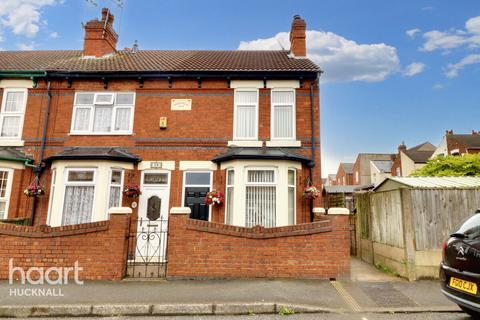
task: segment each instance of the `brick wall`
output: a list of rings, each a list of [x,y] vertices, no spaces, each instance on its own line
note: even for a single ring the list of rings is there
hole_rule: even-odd
[[[82,280],[120,280],[125,273],[127,243],[126,238],[130,222],[130,215],[124,214],[111,214],[111,220],[84,224],[52,228],[45,226],[19,226],[11,224],[0,224],[0,279],[9,279],[8,268],[10,258],[14,258],[13,265],[25,269],[31,267],[73,267],[76,260],[83,269],[79,275]]]
[[[258,226],[253,228],[245,228],[188,219],[187,215],[170,215],[169,232],[167,278],[174,278],[316,278],[325,279],[346,277],[349,273],[350,264],[349,239],[350,235],[348,216],[328,216],[329,220],[293,226],[266,229]]]

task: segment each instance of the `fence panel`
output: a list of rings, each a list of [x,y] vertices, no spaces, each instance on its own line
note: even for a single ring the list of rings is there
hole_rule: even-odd
[[[402,214],[401,195],[400,190],[395,190],[393,191],[381,192],[372,194],[371,199],[371,209],[372,215],[371,219],[372,229],[372,240],[378,243],[385,244],[401,248],[404,248]]]
[[[415,242],[417,250],[424,250],[441,249],[442,243],[459,223],[474,213],[476,209],[480,208],[480,190],[470,189],[450,189],[444,190],[438,189],[424,189],[422,190],[411,190],[412,198],[412,211],[415,229]]]

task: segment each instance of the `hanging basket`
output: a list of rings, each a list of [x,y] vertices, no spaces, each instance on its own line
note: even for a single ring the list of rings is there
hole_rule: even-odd
[[[139,186],[135,184],[127,184],[124,188],[123,193],[126,197],[131,198],[138,198],[142,193]]]
[[[45,187],[41,185],[40,184],[37,178],[24,190],[24,194],[29,197],[39,197],[44,195],[45,193]]]
[[[309,186],[304,189],[303,196],[306,199],[315,199],[319,197],[320,195],[320,191],[314,186]]]
[[[223,193],[215,190],[211,190],[213,191],[208,192],[205,198],[205,204],[210,205],[219,205],[223,204],[224,200],[224,196]]]

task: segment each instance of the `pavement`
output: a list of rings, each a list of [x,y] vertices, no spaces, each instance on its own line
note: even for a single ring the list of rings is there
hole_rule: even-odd
[[[86,282],[82,285],[70,284],[59,286],[29,286],[18,284],[11,285],[7,282],[0,282],[0,317],[126,316],[211,315],[234,315],[304,313],[332,313],[343,314],[347,313],[438,312],[459,312],[458,307],[441,295],[438,281],[425,281],[409,282],[381,272],[373,267],[358,260],[352,259],[352,279],[337,281],[313,280],[268,280],[264,279],[246,280],[223,280],[195,281],[191,280],[157,281]]]

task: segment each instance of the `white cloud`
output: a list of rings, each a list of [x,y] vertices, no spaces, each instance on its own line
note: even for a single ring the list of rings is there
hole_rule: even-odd
[[[435,84],[433,87],[433,89],[440,90],[446,87],[444,86],[446,85],[439,83]]]
[[[313,30],[307,31],[307,54],[310,59],[320,66],[325,72],[320,79],[324,82],[345,81],[358,81],[375,82],[385,80],[387,76],[399,70],[399,59],[397,55],[396,48],[383,43],[373,44],[359,44],[353,41],[331,32],[325,32]],[[284,49],[289,50],[289,32],[280,32],[273,37],[265,39],[260,39],[249,41],[242,41],[237,49],[244,50],[261,50]]]
[[[476,16],[466,21],[465,25],[465,29],[454,29],[446,31],[433,30],[425,33],[423,35],[425,42],[421,48],[422,51],[429,51],[442,50],[446,51],[466,45],[470,47],[480,47],[480,16]]]
[[[49,36],[51,37],[49,38],[54,38],[52,39],[58,38],[59,35],[58,32],[51,32]]]
[[[33,37],[37,34],[42,23],[40,19],[41,15],[41,10],[43,7],[55,4],[56,0],[2,0],[0,3],[0,25],[5,28],[9,28],[16,35],[21,35],[29,37]]]
[[[419,62],[416,62],[412,63],[407,66],[406,67],[403,72],[404,75],[410,77],[418,74],[422,72],[423,72],[424,68],[425,68],[425,64]]]
[[[405,32],[407,36],[411,37],[409,38],[413,38],[417,35],[416,34],[420,32],[421,30],[417,28],[413,28],[415,29],[410,29]]]
[[[434,7],[432,6],[424,6],[426,7],[422,7],[421,10],[424,11],[430,11],[434,9]]]
[[[459,71],[468,65],[480,63],[480,54],[470,54],[465,57],[458,62],[454,64],[450,64],[445,68],[444,72],[447,77],[452,78],[457,77],[459,73]]]
[[[17,44],[17,48],[20,50],[22,50],[29,51],[34,49],[35,47],[35,43],[32,42],[27,44],[25,43],[23,43]]]

